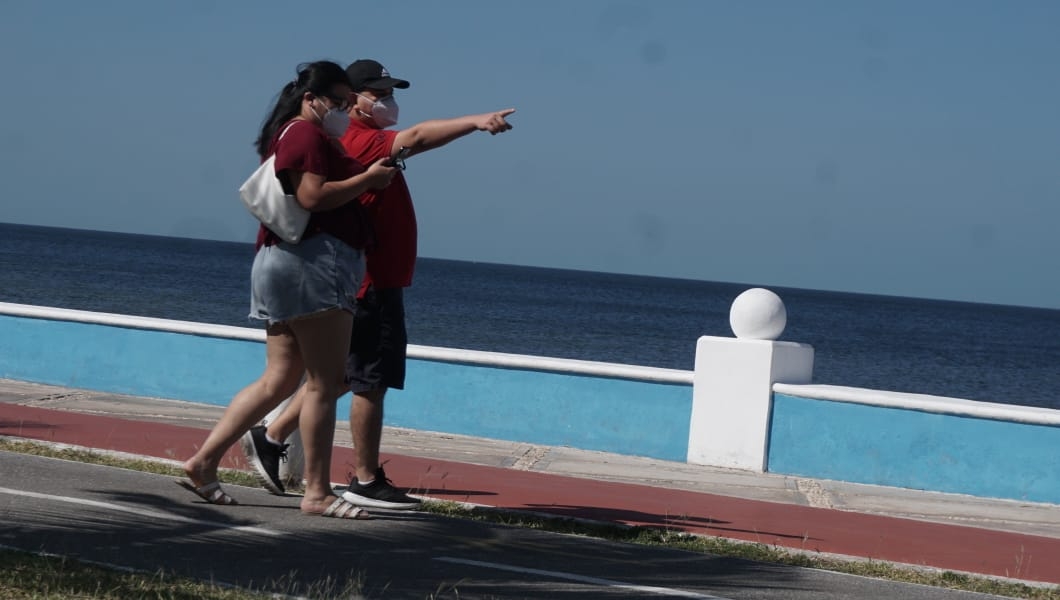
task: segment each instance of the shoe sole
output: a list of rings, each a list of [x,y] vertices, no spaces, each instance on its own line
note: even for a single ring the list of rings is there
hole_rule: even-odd
[[[372,508],[380,508],[394,510],[411,510],[421,506],[420,502],[406,503],[389,502],[366,497],[347,491],[342,494],[342,498],[348,502],[355,505]]]
[[[275,495],[282,496],[286,495],[286,491],[280,488],[272,481],[260,460],[257,454],[253,441],[252,433],[248,431],[241,437],[240,442],[242,450],[249,463],[253,466],[260,483],[266,490]]]

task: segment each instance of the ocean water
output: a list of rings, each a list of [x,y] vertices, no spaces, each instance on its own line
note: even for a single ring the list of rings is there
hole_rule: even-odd
[[[416,279],[406,296],[410,342],[416,344],[579,359],[691,370],[697,339],[701,335],[732,336],[727,317],[733,299],[750,285],[527,267],[423,258],[418,262]],[[1060,409],[1060,310],[1055,310],[784,288],[761,284],[782,296],[789,322],[781,339],[809,344],[815,347],[814,382]],[[247,319],[252,244],[0,224],[0,301],[250,327],[258,326]]]

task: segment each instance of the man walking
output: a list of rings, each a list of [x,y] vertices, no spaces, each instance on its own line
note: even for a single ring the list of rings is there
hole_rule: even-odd
[[[348,155],[366,165],[389,156],[400,169],[388,187],[361,195],[360,201],[367,209],[376,233],[376,245],[366,253],[366,275],[357,300],[346,378],[354,397],[349,415],[357,468],[343,499],[361,506],[392,509],[414,509],[420,502],[392,485],[379,462],[384,400],[387,389],[404,389],[407,340],[403,296],[403,289],[412,283],[417,253],[417,224],[411,196],[403,174],[405,158],[440,147],[476,131],[486,131],[493,135],[513,129],[506,119],[515,109],[421,122],[403,130],[388,129],[398,123],[398,107],[393,91],[410,87],[409,81],[394,77],[376,60],[360,59],[346,69],[354,94],[350,99],[350,126],[340,140]],[[270,491],[283,494],[278,468],[285,448],[279,443],[296,429],[299,406],[293,404],[266,428],[258,425],[244,436],[243,448]]]

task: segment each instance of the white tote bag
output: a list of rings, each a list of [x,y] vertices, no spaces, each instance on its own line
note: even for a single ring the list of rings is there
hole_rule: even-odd
[[[285,193],[275,171],[275,152],[255,170],[239,189],[241,200],[251,214],[270,230],[283,240],[290,243],[298,243],[304,234],[311,214],[299,204],[294,196]],[[294,123],[290,123],[279,136],[278,141],[284,136]]]

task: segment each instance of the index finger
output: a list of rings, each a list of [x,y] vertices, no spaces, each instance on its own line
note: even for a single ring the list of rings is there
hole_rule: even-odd
[[[497,114],[503,118],[508,116],[516,112],[516,108],[509,108],[497,112]]]

